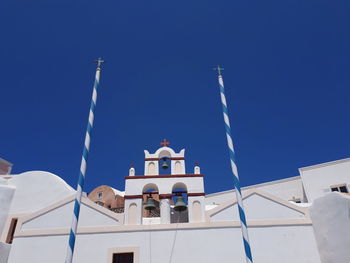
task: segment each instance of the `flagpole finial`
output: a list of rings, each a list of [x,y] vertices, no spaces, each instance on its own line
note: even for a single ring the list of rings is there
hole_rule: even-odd
[[[100,70],[101,68],[101,64],[105,62],[102,58],[97,58],[99,59],[94,60],[94,62],[97,62],[97,69]]]
[[[221,71],[225,70],[223,69],[225,68],[221,68],[218,64],[217,66],[212,69],[216,71],[217,71],[220,77],[221,75],[222,77]]]

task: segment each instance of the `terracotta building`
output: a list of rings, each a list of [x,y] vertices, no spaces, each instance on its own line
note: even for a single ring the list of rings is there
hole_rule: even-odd
[[[103,185],[96,188],[88,194],[88,198],[95,203],[100,205],[113,211],[116,212],[122,213],[124,210],[124,193],[113,188],[109,186]]]

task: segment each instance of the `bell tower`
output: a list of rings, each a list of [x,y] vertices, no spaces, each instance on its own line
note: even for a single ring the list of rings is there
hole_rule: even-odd
[[[125,176],[125,224],[135,225],[150,224],[190,223],[205,221],[205,196],[203,178],[198,163],[195,165],[193,174],[186,174],[185,165],[185,148],[177,153],[169,147],[170,143],[165,138],[161,143],[161,147],[153,153],[144,150],[145,156],[144,175],[135,175],[135,168],[130,169],[129,176]],[[170,171],[165,174],[159,171]]]
[[[185,160],[184,156],[185,152],[185,149],[183,149],[177,154],[172,148],[168,147],[170,144],[165,138],[160,144],[162,147],[158,149],[155,153],[151,154],[146,150],[144,150],[145,156],[145,168],[144,173],[146,176],[151,175],[159,175],[161,167],[159,166],[165,164],[170,159],[170,174],[174,175],[175,174],[185,174]]]

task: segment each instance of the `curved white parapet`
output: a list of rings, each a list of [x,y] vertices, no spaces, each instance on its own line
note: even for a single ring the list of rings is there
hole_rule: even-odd
[[[12,179],[8,179],[8,184],[16,188],[12,203],[10,210],[10,214],[32,213],[68,197],[75,193],[75,190],[68,185],[63,179],[51,173],[43,171],[31,171],[20,174],[12,175]]]

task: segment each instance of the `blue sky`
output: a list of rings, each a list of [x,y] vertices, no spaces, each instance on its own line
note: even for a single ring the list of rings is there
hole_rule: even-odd
[[[44,170],[56,173],[75,188],[79,170],[94,77],[95,65],[92,60],[101,56],[107,61],[103,66],[86,181],[86,191],[90,191],[98,185],[107,184],[119,189],[124,189],[124,178],[128,173],[130,163],[134,161],[137,174],[143,174],[143,149],[154,152],[163,138],[167,138],[176,152],[185,147],[187,172],[192,174],[195,161],[200,162],[208,193],[230,189],[234,186],[229,164],[217,78],[211,67],[219,64],[225,67],[224,78],[241,182],[243,186],[299,175],[297,168],[337,159],[349,157],[350,141],[349,107],[350,103],[350,66],[349,1],[341,0],[232,1],[228,0],[175,1],[110,1],[43,1],[4,0],[0,5],[1,39],[2,62],[0,68],[2,74],[0,111],[1,115],[0,144],[0,157],[14,163],[14,173],[32,170]]]

